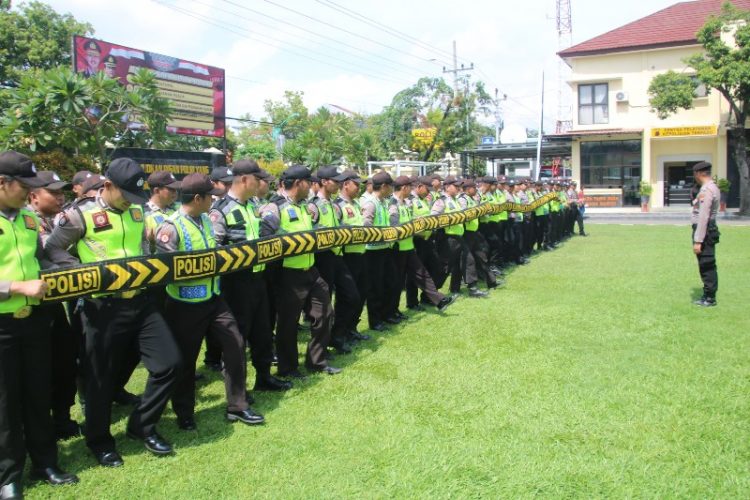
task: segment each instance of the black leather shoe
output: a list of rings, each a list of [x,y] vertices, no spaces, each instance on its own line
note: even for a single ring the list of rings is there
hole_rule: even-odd
[[[325,373],[329,375],[334,375],[338,374],[342,372],[342,369],[340,368],[335,367],[331,366],[327,366],[323,368],[310,368],[310,371],[321,373]]]
[[[50,467],[43,469],[32,469],[30,475],[32,479],[44,481],[51,485],[75,484],[79,482],[79,478],[73,474],[65,472],[56,467]]]
[[[9,499],[24,499],[22,487],[20,483],[9,483],[0,487],[0,499]]]
[[[394,316],[392,316],[390,317],[385,319],[385,323],[387,323],[393,325],[397,325],[401,323],[401,319]]]
[[[331,347],[339,354],[348,354],[352,353],[352,348],[345,342],[339,339],[331,340]]]
[[[425,309],[421,304],[417,304],[415,305],[407,306],[407,309],[417,312],[421,312],[425,311]]]
[[[448,306],[455,302],[455,297],[451,296],[445,296],[437,305],[437,307],[438,311],[443,312],[446,310]]]
[[[487,292],[481,290],[475,286],[474,287],[470,287],[468,292],[469,296],[469,297],[476,298],[483,298],[488,296]]]
[[[296,369],[284,372],[278,372],[278,376],[281,377],[286,378],[303,379],[307,378],[298,370]]]
[[[128,430],[127,436],[133,439],[137,439],[142,440],[146,449],[155,455],[159,455],[159,456],[172,454],[174,450],[170,444],[162,437],[157,433],[141,438],[141,437],[129,431]]]
[[[290,389],[294,386],[291,382],[282,380],[275,377],[271,375],[266,376],[261,378],[257,378],[255,383],[254,390],[259,391],[285,391]]]
[[[399,311],[397,311],[394,315],[394,317],[403,321],[410,319],[408,318],[410,317],[406,315]]]
[[[266,421],[263,416],[255,412],[250,408],[240,411],[227,411],[226,415],[226,419],[231,422],[239,421],[244,423],[248,425],[258,425],[262,424]]]
[[[123,390],[117,392],[113,398],[113,402],[119,405],[124,406],[135,406],[139,405],[141,401],[140,397],[127,391],[123,389]]]
[[[371,337],[369,335],[363,334],[356,330],[356,329],[354,330],[350,330],[349,335],[354,339],[357,341],[363,341],[370,340]]]
[[[71,419],[65,420],[55,421],[55,435],[57,441],[62,441],[70,439],[81,435],[81,428],[79,424]]]
[[[111,450],[113,451],[95,452],[94,455],[97,460],[99,464],[105,467],[119,467],[124,465],[124,461],[117,451]]]
[[[197,426],[195,421],[193,417],[187,417],[185,418],[178,418],[177,423],[178,427],[182,430],[189,431],[193,431],[197,430]]]
[[[387,326],[383,323],[378,323],[370,328],[370,329],[375,331],[382,332],[387,330]]]
[[[706,297],[702,297],[702,298],[693,302],[693,304],[694,304],[701,307],[713,307],[717,305],[715,298]]]

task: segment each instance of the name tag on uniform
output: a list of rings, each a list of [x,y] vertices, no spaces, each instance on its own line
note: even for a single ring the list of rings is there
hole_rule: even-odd
[[[143,220],[143,213],[141,209],[139,208],[130,208],[129,211],[132,218],[135,222],[142,222]],[[160,223],[164,221],[163,217],[162,216],[160,221],[159,218],[155,218],[159,224]]]
[[[295,208],[291,207],[287,209],[287,213],[291,223],[292,222],[299,220],[299,217]]]
[[[232,211],[233,218],[235,219],[235,224],[240,225],[244,224],[245,220],[244,215],[242,211],[238,209],[236,209]]]
[[[108,214],[104,211],[92,213],[92,219],[94,226],[94,231],[96,232],[106,230],[112,227],[110,222],[108,218]]]
[[[199,285],[195,286],[179,286],[179,294],[180,298],[187,299],[202,299],[208,297],[208,289],[206,285]]]
[[[321,208],[321,213],[324,215],[326,215],[328,211],[328,209],[326,205],[323,205]]]
[[[352,208],[348,207],[346,207],[347,216],[350,218],[354,217],[354,213]]]
[[[30,230],[36,230],[37,227],[35,219],[32,216],[28,215],[23,215],[24,223],[26,228]]]

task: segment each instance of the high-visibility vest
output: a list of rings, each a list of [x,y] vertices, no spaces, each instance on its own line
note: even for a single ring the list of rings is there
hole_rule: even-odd
[[[32,211],[21,208],[13,221],[8,219],[0,212],[0,270],[5,281],[25,281],[39,279],[40,266],[36,256],[40,223],[38,218]],[[24,307],[39,304],[39,300],[17,294],[11,294],[8,299],[0,301],[0,313],[4,314],[13,313]]]
[[[460,211],[460,205],[456,199],[448,196],[443,196],[442,198],[444,202],[444,213],[448,214],[451,213]],[[464,224],[456,224],[445,228],[445,234],[449,235],[458,236],[462,236],[465,231]]]
[[[216,244],[211,221],[206,214],[201,214],[201,223],[200,227],[189,217],[177,211],[169,218],[167,223],[173,224],[179,236],[178,251],[205,250],[215,248]],[[166,293],[173,299],[184,302],[205,302],[220,293],[219,276],[212,277],[210,276],[167,284]]]
[[[363,218],[360,206],[359,201],[355,199],[350,201],[348,201],[340,197],[337,201],[341,212],[340,215],[341,225],[352,226],[363,226]],[[363,254],[366,250],[366,246],[363,244],[351,244],[344,247],[344,253],[350,253]]]

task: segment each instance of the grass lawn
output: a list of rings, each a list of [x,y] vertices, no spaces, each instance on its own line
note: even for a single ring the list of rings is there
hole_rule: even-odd
[[[126,465],[118,469],[99,468],[79,438],[61,446],[61,465],[81,476],[79,486],[58,488],[41,485],[26,489],[29,497],[124,498],[170,498],[519,497],[747,497],[750,490],[750,318],[747,305],[750,276],[750,227],[723,227],[718,253],[720,284],[717,308],[701,309],[690,304],[700,293],[700,282],[686,227],[595,225],[589,238],[573,238],[559,250],[534,257],[532,264],[510,272],[505,288],[484,299],[462,298],[443,315],[422,312],[402,326],[365,343],[353,355],[337,357],[333,364],[346,368],[339,376],[314,375],[285,394],[256,394],[257,406],[269,422],[261,428],[223,422],[223,384],[214,373],[199,387],[198,432],[178,431],[171,408],[167,410],[159,431],[175,444],[177,455],[157,459],[123,435],[128,411],[116,407],[114,433]],[[141,392],[144,372],[140,368],[129,389]]]

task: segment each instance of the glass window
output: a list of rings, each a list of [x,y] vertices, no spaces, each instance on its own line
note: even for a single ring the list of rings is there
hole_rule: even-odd
[[[579,124],[583,125],[596,124],[604,124],[609,123],[608,112],[608,84],[604,83],[600,84],[596,84],[578,85]]]
[[[608,188],[612,189],[623,188],[624,204],[639,204],[637,193],[641,178],[641,140],[630,140],[628,141],[597,141],[581,143],[581,180],[584,188]]]

